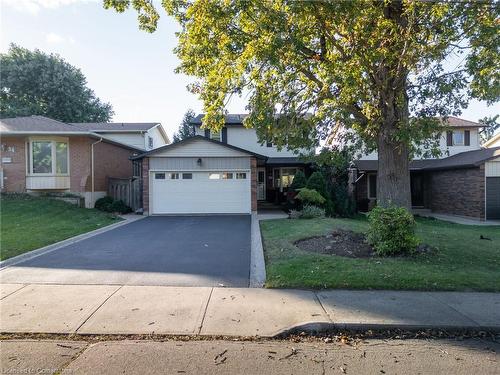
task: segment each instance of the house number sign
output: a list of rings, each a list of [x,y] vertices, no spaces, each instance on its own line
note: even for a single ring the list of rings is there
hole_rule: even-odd
[[[10,146],[6,144],[2,143],[0,147],[2,153],[3,152],[15,153],[15,146]]]

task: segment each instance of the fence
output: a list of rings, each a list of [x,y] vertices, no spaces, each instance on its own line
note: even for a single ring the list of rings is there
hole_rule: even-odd
[[[116,200],[121,200],[135,211],[142,208],[142,189],[141,182],[139,178],[113,178],[109,177],[108,180],[108,195]]]

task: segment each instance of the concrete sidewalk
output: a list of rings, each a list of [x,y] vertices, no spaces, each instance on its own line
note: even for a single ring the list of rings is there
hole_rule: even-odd
[[[310,331],[340,328],[349,329],[423,329],[427,328],[500,330],[500,293],[488,293],[367,291],[334,290],[317,292],[300,290],[283,290],[235,288],[140,286],[1,284],[0,332],[8,333],[152,334],[248,336],[271,337],[291,330]]]

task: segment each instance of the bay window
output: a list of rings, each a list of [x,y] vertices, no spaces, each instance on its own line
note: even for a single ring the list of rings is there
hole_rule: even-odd
[[[69,149],[67,140],[54,140],[34,139],[29,142],[29,175],[68,175],[69,171]]]

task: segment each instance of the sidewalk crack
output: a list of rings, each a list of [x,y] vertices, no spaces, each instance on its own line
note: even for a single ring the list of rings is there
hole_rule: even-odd
[[[109,299],[121,289],[124,285],[120,285],[119,288],[118,288],[114,291],[100,304],[99,305],[87,318],[85,318],[83,322],[79,325],[75,331],[76,334],[80,328],[99,310]]]
[[[449,308],[454,311],[459,315],[475,324],[477,327],[481,327],[481,324],[480,324],[470,317],[464,313],[463,313],[452,306],[436,297],[432,292],[426,292],[425,294],[441,304]]]
[[[330,316],[326,310],[319,297],[317,293],[318,292],[314,292],[314,295],[317,301],[325,314],[325,316],[329,319],[331,323],[334,323],[332,318]]]
[[[203,314],[200,324],[198,328],[198,332],[195,334],[200,335],[201,333],[201,332],[205,319],[208,308],[209,302],[210,304],[212,294],[214,289],[214,287],[212,287],[208,298],[207,301]]]

